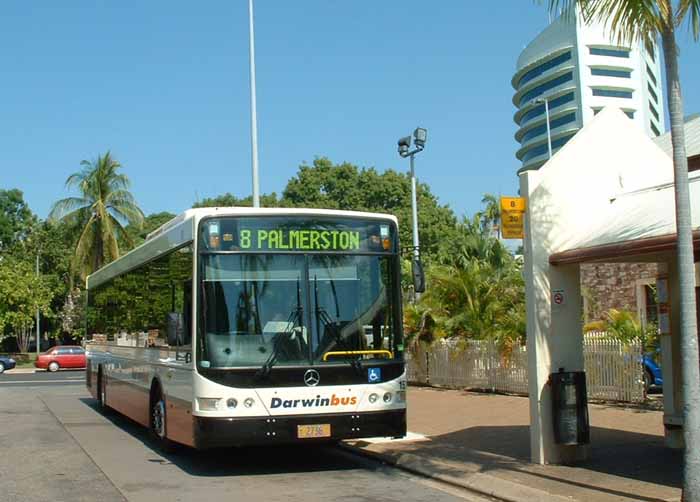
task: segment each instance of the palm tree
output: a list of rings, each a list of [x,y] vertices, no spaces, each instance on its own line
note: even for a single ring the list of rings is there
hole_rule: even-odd
[[[90,273],[119,257],[119,239],[129,244],[131,239],[125,228],[129,224],[140,227],[144,217],[129,190],[130,182],[127,176],[117,172],[122,165],[108,152],[92,162],[85,160],[81,162],[82,170],[69,176],[66,181],[66,188],[78,188],[81,196],[62,199],[54,204],[49,215],[49,219],[61,219],[76,231],[77,239],[72,265],[74,273],[84,279]]]
[[[486,205],[484,211],[480,213],[481,215],[484,228],[488,233],[489,235],[493,235],[495,229],[495,234],[499,234],[501,214],[499,199],[492,194],[486,193],[482,198],[481,202]]]
[[[556,11],[560,6],[565,9],[578,8],[585,22],[596,20],[606,23],[620,42],[642,41],[650,45],[660,36],[663,49],[667,81],[667,103],[669,112],[673,153],[676,218],[678,238],[678,259],[680,294],[680,331],[683,384],[685,457],[684,462],[684,500],[700,502],[700,451],[697,447],[700,442],[700,387],[697,383],[700,379],[694,289],[694,269],[687,158],[686,154],[682,99],[679,74],[675,30],[687,20],[696,41],[700,33],[700,0],[549,0],[550,11]]]

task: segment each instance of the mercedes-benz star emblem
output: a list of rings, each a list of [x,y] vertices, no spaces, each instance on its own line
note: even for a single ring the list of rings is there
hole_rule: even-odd
[[[320,377],[319,372],[313,369],[310,369],[305,372],[304,377],[304,383],[308,386],[317,386],[320,381]]]

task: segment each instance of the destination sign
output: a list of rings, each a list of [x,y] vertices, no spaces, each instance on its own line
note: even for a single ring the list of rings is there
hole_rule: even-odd
[[[205,250],[214,251],[222,251],[337,252],[396,252],[397,246],[396,230],[392,222],[384,220],[371,220],[325,217],[287,216],[273,217],[224,217],[205,220],[202,225],[200,242]]]
[[[241,249],[290,250],[329,251],[347,251],[360,250],[360,231],[338,230],[282,229],[244,229],[239,229],[239,243]]]

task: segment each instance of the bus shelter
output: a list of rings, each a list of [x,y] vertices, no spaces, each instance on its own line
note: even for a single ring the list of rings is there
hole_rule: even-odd
[[[679,298],[672,160],[618,108],[605,108],[538,171],[524,171],[520,176],[521,195],[527,199],[526,236],[524,241],[527,314],[527,343],[529,380],[531,460],[536,463],[565,463],[586,458],[589,450],[585,444],[562,445],[555,440],[552,412],[552,394],[551,375],[560,371],[583,371],[582,327],[580,264],[598,262],[652,262],[661,264],[661,284],[667,287],[666,308],[658,323],[662,326],[661,344],[664,385],[664,421],[666,444],[670,447],[682,447],[682,406],[680,388]],[[700,242],[700,171],[689,173],[694,236],[696,297],[700,283],[698,261]]]

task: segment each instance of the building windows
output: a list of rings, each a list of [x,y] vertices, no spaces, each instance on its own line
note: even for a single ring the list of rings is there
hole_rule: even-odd
[[[629,58],[630,53],[630,49],[616,48],[608,48],[590,47],[589,49],[591,55],[596,55],[613,57],[624,58]]]
[[[631,70],[618,69],[600,68],[591,68],[591,74],[594,76],[602,76],[622,78],[631,78]]]
[[[544,154],[548,152],[548,146],[546,142],[543,144],[535,147],[529,150],[523,155],[522,160],[524,162]],[[552,149],[553,151],[561,147],[569,141],[574,135],[572,134],[557,139],[552,141]]]
[[[650,101],[649,103],[649,109],[653,116],[655,117],[658,122],[659,119],[659,114]]]
[[[573,80],[573,72],[568,72],[560,76],[535,87],[521,96],[519,103],[520,107],[526,102],[531,100],[541,95],[547,91],[560,85]]]
[[[652,87],[651,84],[648,84],[648,90],[654,101],[654,102],[658,103],[658,97],[656,93]]]
[[[521,86],[537,77],[547,71],[554,68],[571,59],[571,51],[568,51],[526,72],[519,80],[516,85],[516,88],[520,88]]]
[[[654,85],[655,87],[657,84],[657,79],[654,73],[647,63],[646,66],[646,70],[647,74]]]
[[[554,129],[561,126],[576,121],[576,113],[572,112],[564,115],[553,120],[550,120],[550,129]],[[545,133],[547,129],[547,125],[545,121],[545,123],[539,126],[533,128],[526,132],[521,139],[521,144],[526,142],[531,139]]]
[[[652,121],[650,121],[650,127],[655,136],[659,136],[660,134],[659,130],[658,129]]]
[[[611,89],[593,88],[592,90],[593,96],[608,97],[621,98],[632,99],[633,92],[629,90]]]
[[[527,122],[545,113],[544,103],[535,107],[526,113],[522,116],[519,125],[521,126]],[[574,93],[572,92],[550,100],[549,101],[549,106],[550,112],[554,109],[564,104],[574,101]]]
[[[635,110],[622,110],[630,119],[634,119],[635,114]],[[600,107],[596,107],[592,108],[594,115],[596,115],[603,109]]]

